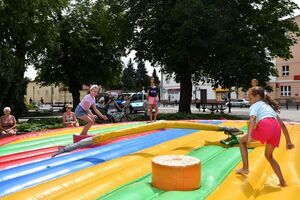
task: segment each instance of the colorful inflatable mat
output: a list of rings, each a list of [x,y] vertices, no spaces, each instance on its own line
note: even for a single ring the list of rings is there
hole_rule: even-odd
[[[250,173],[246,176],[236,174],[234,170],[241,167],[241,158],[238,146],[225,146],[219,142],[227,138],[224,132],[230,128],[237,128],[245,132],[247,129],[245,121],[198,120],[200,121],[164,121],[148,124],[142,122],[136,123],[124,123],[98,126],[93,126],[90,131],[92,146],[86,146],[67,153],[61,154],[54,158],[50,157],[64,146],[73,144],[73,135],[79,133],[81,128],[67,128],[26,134],[0,140],[0,199],[17,200],[30,199],[34,200],[41,199],[73,200],[80,199],[131,200],[147,200],[154,199],[167,200],[229,199],[296,199],[300,189],[300,124],[291,123],[287,124],[292,140],[297,148],[287,151],[285,147],[285,140],[282,135],[281,146],[276,150],[274,155],[281,167],[288,184],[285,188],[277,186],[278,181],[276,176],[264,157],[264,147],[260,145],[253,145],[249,150]],[[152,186],[151,159],[159,155],[188,155],[201,160],[201,188],[191,191],[164,191]]]

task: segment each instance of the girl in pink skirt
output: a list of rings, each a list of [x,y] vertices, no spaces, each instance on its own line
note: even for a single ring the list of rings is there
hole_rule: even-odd
[[[282,174],[280,167],[276,160],[274,159],[273,154],[274,149],[279,146],[280,141],[281,129],[286,139],[286,149],[292,149],[295,147],[290,138],[288,131],[286,127],[276,112],[279,112],[279,106],[277,102],[276,102],[267,95],[266,96],[263,89],[259,87],[253,87],[249,89],[248,95],[249,101],[251,105],[250,110],[250,119],[249,123],[248,134],[247,134],[240,138],[239,142],[243,165],[243,168],[237,170],[237,173],[242,174],[247,174],[249,173],[247,145],[253,141],[259,141],[265,145],[265,156],[275,173],[279,179],[279,186],[285,186],[287,185]]]

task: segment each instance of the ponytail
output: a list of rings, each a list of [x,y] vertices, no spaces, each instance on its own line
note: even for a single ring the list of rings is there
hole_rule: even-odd
[[[274,110],[275,111],[279,113],[280,111],[280,105],[277,103],[279,102],[277,102],[270,97],[269,95],[265,94],[264,97],[264,101],[271,106]]]
[[[279,113],[280,111],[280,105],[268,95],[266,94],[265,93],[264,89],[260,87],[253,87],[249,89],[249,92],[251,92],[253,96],[258,96],[256,95],[260,96],[263,101],[268,104],[272,107],[274,111]]]

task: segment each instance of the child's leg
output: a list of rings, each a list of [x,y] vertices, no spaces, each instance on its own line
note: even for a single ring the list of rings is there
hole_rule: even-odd
[[[265,158],[267,159],[271,166],[273,170],[279,179],[280,185],[281,186],[287,186],[286,181],[285,181],[279,165],[277,161],[275,160],[273,156],[273,152],[275,148],[274,146],[270,144],[266,144],[265,151]]]
[[[152,116],[153,104],[149,104],[149,116],[151,123],[152,121]]]
[[[158,108],[158,104],[154,104],[154,110],[155,108],[154,116],[154,120],[155,122],[157,118]]]
[[[84,127],[80,134],[81,135],[87,135],[87,133],[90,128],[94,123],[94,119],[93,119],[87,115],[83,115],[85,116],[80,117],[78,117],[86,122],[88,123],[84,126]]]
[[[239,143],[240,149],[243,165],[243,167],[241,169],[237,170],[237,173],[244,174],[248,174],[249,170],[248,157],[247,142],[248,138],[248,134],[245,135],[239,139]]]

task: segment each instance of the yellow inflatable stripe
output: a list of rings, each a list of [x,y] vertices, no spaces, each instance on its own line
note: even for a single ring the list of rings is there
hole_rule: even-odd
[[[291,138],[295,145],[296,149],[288,151],[285,150],[285,137],[282,135],[280,147],[274,151],[274,157],[279,163],[289,186],[284,188],[277,187],[278,180],[264,156],[265,147],[256,147],[249,155],[249,159],[250,171],[248,176],[237,175],[234,170],[231,173],[219,187],[218,189],[207,198],[208,200],[223,199],[241,200],[248,199],[272,200],[275,199],[297,199],[295,191],[300,191],[300,170],[299,165],[300,161],[299,157],[300,149],[298,148],[300,145],[300,138],[298,133],[300,132],[300,125],[293,126],[288,126]],[[242,162],[235,168],[238,169],[242,167]]]
[[[255,199],[262,200],[285,199],[299,199],[300,183],[300,166],[299,168],[300,160],[300,129],[300,125],[293,126],[289,126],[291,138],[296,147],[295,149],[286,151],[285,146],[285,140],[283,137],[281,141],[280,151],[275,151],[274,157],[278,162],[280,166],[285,179],[286,179],[288,186],[283,188],[277,186],[278,180],[271,167],[269,167],[266,180],[258,189],[256,194]]]
[[[85,199],[94,199],[120,186],[136,179],[146,174],[151,172],[151,161],[154,156],[161,155],[169,154],[176,155],[182,155],[186,154],[195,149],[199,148],[204,145],[204,140],[221,139],[222,135],[221,133],[214,136],[208,132],[203,131],[193,134],[191,138],[190,136],[188,141],[184,137],[182,141],[177,140],[172,141],[168,144],[163,144],[161,149],[159,145],[153,152],[146,152],[129,155],[129,157],[136,156],[141,158],[133,162],[129,163],[125,166],[104,176],[98,177],[79,187],[78,186],[72,190],[67,193],[65,192],[60,195],[55,197],[54,199],[70,199],[74,200]],[[175,147],[171,149],[165,149],[170,145]],[[180,143],[179,148],[177,145]]]
[[[95,135],[93,138],[93,144],[97,144],[108,140],[109,139],[126,135],[149,131],[154,130],[165,128],[186,128],[200,130],[208,130],[215,131],[219,130],[219,126],[210,124],[201,124],[189,122],[173,121],[160,121],[155,123],[151,123],[137,127],[130,128],[112,132],[107,134]]]
[[[36,186],[5,197],[3,199],[93,199],[98,196],[104,194],[113,189],[121,185],[137,178],[149,172],[151,164],[150,161],[153,157],[153,156],[165,154],[186,154],[193,149],[198,148],[207,140],[219,140],[224,137],[224,133],[217,133],[211,134],[211,132],[203,131],[202,132],[189,135],[170,141],[164,143],[139,152],[134,154],[119,158],[85,169],[45,183]]]

